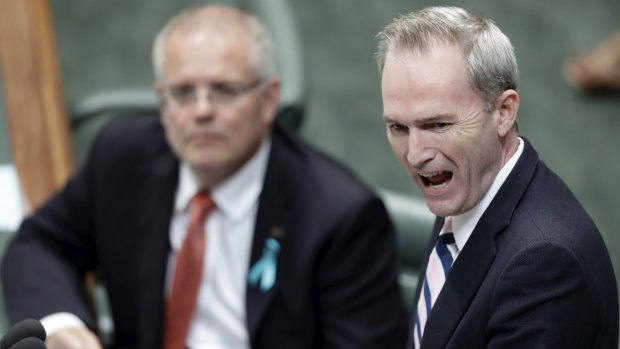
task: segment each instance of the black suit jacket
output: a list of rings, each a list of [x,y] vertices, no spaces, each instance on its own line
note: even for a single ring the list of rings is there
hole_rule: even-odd
[[[525,139],[525,148],[515,167],[477,224],[472,234],[453,265],[427,321],[421,347],[425,349],[436,348],[618,348],[618,298],[615,279],[609,255],[599,232],[590,218],[562,181],[541,162],[532,146]],[[433,245],[443,223],[442,217],[436,222],[432,239]],[[418,301],[422,276],[419,281],[414,304]],[[413,348],[412,339],[410,330],[409,347]]]
[[[148,115],[114,122],[103,130],[94,143],[88,162],[51,201],[24,222],[4,258],[2,272],[9,315],[12,323],[24,318],[39,318],[52,313],[64,311],[76,314],[91,327],[95,326],[83,295],[83,274],[97,268],[107,288],[115,327],[115,347],[160,348],[164,300],[163,294],[169,243],[169,228],[178,176],[178,162],[167,145],[157,116]],[[276,236],[280,244],[275,285],[266,292],[248,285],[246,302],[247,324],[252,348],[393,348],[406,341],[406,317],[397,283],[397,266],[394,236],[383,203],[350,173],[337,164],[314,150],[281,126],[275,125],[272,137],[272,146],[264,186],[260,198],[250,264],[254,264],[261,256],[266,237]]]

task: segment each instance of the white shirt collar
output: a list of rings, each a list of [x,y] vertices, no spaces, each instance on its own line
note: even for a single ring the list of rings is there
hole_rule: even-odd
[[[217,209],[221,211],[224,215],[233,219],[238,219],[245,216],[247,213],[257,201],[263,186],[271,145],[271,139],[267,138],[262,144],[258,151],[247,163],[230,177],[215,187],[211,192],[211,196],[215,203]],[[174,208],[175,212],[181,212],[186,210],[192,197],[199,191],[200,185],[198,180],[187,162],[181,162],[179,172],[179,182],[176,194]]]
[[[452,217],[452,228],[459,251],[462,250],[482,215],[486,210],[497,193],[516,164],[522,153],[524,148],[524,141],[518,136],[519,145],[517,150],[497,174],[490,187],[476,206],[466,213]]]

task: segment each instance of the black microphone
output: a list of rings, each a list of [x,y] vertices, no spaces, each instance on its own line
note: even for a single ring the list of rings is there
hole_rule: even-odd
[[[40,339],[36,337],[28,337],[21,340],[20,340],[9,348],[10,349],[47,349],[47,348],[44,342]]]
[[[32,348],[30,349],[46,348],[44,341],[46,338],[46,332],[40,321],[33,319],[25,319],[12,326],[5,334],[0,341],[0,349],[25,349]]]

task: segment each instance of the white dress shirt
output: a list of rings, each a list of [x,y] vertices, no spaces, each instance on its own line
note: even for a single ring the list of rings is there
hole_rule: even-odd
[[[216,206],[208,216],[205,223],[206,245],[202,280],[197,301],[197,309],[191,322],[187,340],[187,348],[224,349],[249,348],[249,336],[246,319],[245,299],[248,270],[259,197],[263,186],[271,145],[271,139],[264,141],[258,152],[239,170],[232,176],[212,190],[211,194]],[[176,258],[185,237],[189,218],[188,206],[191,199],[201,188],[188,163],[180,163],[179,182],[175,196],[175,203],[170,226],[170,236],[171,250],[168,261],[165,296],[169,294],[172,283]],[[48,335],[56,331],[70,327],[85,327],[84,323],[75,315],[68,313],[57,313],[44,317],[41,321]]]
[[[188,348],[249,348],[249,336],[246,323],[245,299],[249,262],[253,238],[259,196],[262,190],[270,147],[270,141],[266,141],[254,157],[232,176],[212,190],[211,194],[216,206],[207,217],[205,229],[207,236],[202,280],[197,301],[197,309],[189,329],[187,344]],[[168,296],[172,283],[176,256],[182,245],[189,222],[188,206],[191,199],[200,189],[198,181],[187,164],[183,163],[180,167],[179,186],[177,190],[174,210],[170,228],[170,242],[172,247],[169,260],[166,292]]]
[[[480,218],[486,210],[516,164],[522,153],[524,148],[524,141],[519,137],[519,145],[517,150],[506,163],[498,173],[492,183],[488,190],[483,196],[479,203],[473,208],[467,212],[457,216],[452,216],[452,227],[458,251],[462,250],[472,233]]]

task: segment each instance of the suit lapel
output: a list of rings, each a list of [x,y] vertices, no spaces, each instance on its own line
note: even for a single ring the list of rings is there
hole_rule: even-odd
[[[166,152],[144,168],[142,172],[137,175],[140,184],[138,202],[143,205],[139,213],[138,238],[138,302],[139,315],[138,326],[139,342],[140,348],[154,348],[160,346],[164,300],[163,296],[169,249],[169,230],[174,201],[174,195],[178,180],[178,162],[170,152]]]
[[[526,147],[516,165],[478,222],[465,246],[454,263],[436,302],[427,320],[421,348],[445,348],[479,288],[496,255],[495,237],[509,225],[514,210],[530,182],[535,170],[538,158],[536,153],[527,140],[523,139]],[[438,233],[437,224],[433,235],[433,243]],[[416,299],[416,305],[419,295],[420,283],[419,282]]]
[[[283,144],[279,130],[276,126],[272,139],[272,147],[264,184],[260,197],[250,261],[249,270],[262,257],[266,239],[275,238],[279,243],[281,247],[277,260],[277,267],[275,284],[269,290],[265,291],[256,286],[247,285],[246,302],[247,321],[250,338],[251,347],[255,347],[262,322],[269,307],[278,293],[281,286],[281,260],[286,260],[287,249],[286,248],[287,234],[293,230],[296,215],[295,204],[293,199],[296,186],[293,183],[296,179],[291,168],[295,164],[295,159],[291,157],[287,145]]]

